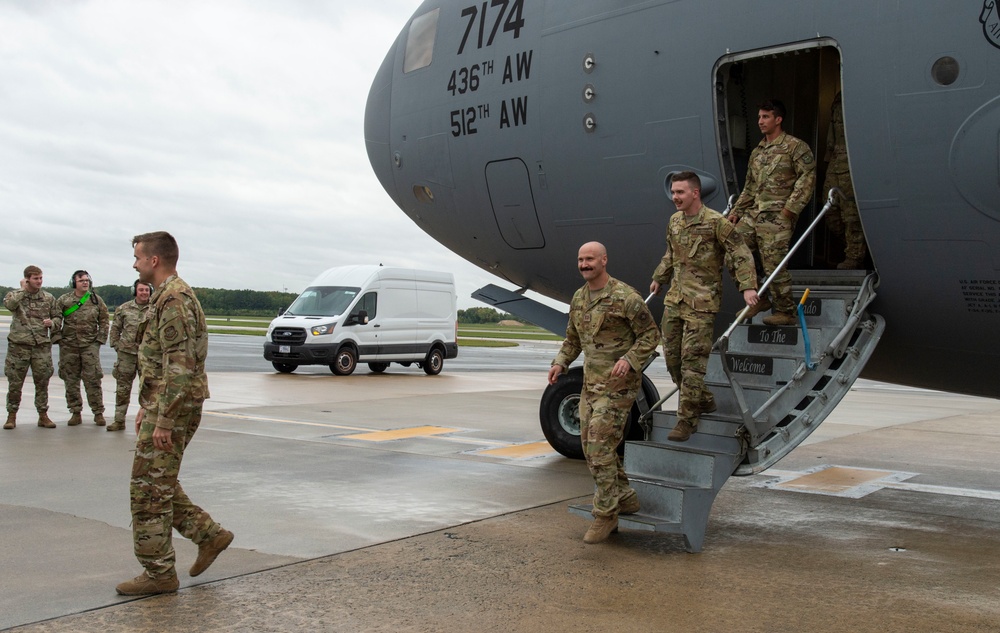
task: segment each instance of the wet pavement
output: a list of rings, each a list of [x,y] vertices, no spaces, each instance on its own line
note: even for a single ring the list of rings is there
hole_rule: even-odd
[[[417,370],[335,377],[330,374],[213,373],[204,423],[186,455],[180,478],[191,496],[237,536],[233,544],[206,573],[192,580],[186,573],[197,552],[193,544],[176,537],[181,588],[177,594],[135,600],[116,596],[113,586],[141,571],[131,554],[127,485],[135,432],[108,433],[90,423],[67,429],[58,378],[49,386],[56,429],[39,429],[26,409],[16,430],[0,432],[0,627],[24,631],[648,631],[1000,631],[1000,401],[862,383],[804,445],[762,475],[730,480],[715,502],[702,554],[686,554],[680,537],[623,530],[604,544],[588,546],[580,541],[588,522],[567,513],[567,503],[585,500],[592,488],[586,466],[545,449],[536,413],[545,371],[450,373],[428,378]]]

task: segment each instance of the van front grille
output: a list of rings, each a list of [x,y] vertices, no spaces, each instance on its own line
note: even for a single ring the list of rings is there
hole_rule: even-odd
[[[283,344],[300,345],[304,343],[306,339],[306,332],[304,328],[279,327],[272,330],[272,342],[276,344]]]

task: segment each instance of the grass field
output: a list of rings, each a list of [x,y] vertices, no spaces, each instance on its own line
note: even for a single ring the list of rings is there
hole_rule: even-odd
[[[531,340],[558,341],[563,339],[543,329],[532,325],[514,326],[502,326],[495,324],[458,324],[458,342],[460,346],[471,347],[514,347],[518,345],[516,340]],[[206,317],[209,333],[241,335],[264,336],[272,318],[268,317],[232,317],[211,315]],[[0,307],[0,315],[11,315],[8,310]]]

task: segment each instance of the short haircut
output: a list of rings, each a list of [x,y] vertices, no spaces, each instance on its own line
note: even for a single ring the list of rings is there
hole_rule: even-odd
[[[147,256],[157,256],[167,267],[175,267],[177,263],[179,255],[179,249],[175,238],[166,231],[158,231],[135,236],[132,241],[132,245],[142,244],[142,251]]]
[[[768,99],[759,104],[758,109],[768,111],[773,113],[775,117],[780,117],[784,119],[786,115],[786,109],[782,101],[775,99]]]
[[[692,171],[683,171],[672,174],[671,183],[686,181],[690,182],[692,189],[696,189],[700,191],[701,187],[701,181],[699,176]]]
[[[28,280],[31,276],[38,275],[42,275],[43,273],[42,269],[34,265],[28,265],[24,270],[24,278]]]

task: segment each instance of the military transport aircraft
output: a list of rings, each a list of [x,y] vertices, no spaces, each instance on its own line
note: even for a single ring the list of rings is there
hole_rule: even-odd
[[[818,159],[817,194],[796,228],[805,239],[789,265],[798,286],[837,288],[826,295],[826,313],[863,308],[857,319],[869,331],[864,341],[841,320],[826,337],[818,320],[800,338],[814,337],[838,358],[854,356],[850,370],[835,364],[828,377],[791,395],[773,424],[754,430],[752,418],[801,377],[802,370],[784,354],[755,350],[721,360],[708,379],[748,378],[733,397],[735,414],[751,424],[747,445],[754,447],[813,399],[839,401],[841,394],[820,394],[827,381],[849,385],[859,374],[882,381],[1000,398],[1000,127],[1000,9],[995,0],[771,0],[427,0],[405,25],[374,79],[367,105],[365,133],[370,162],[387,193],[424,231],[461,256],[519,288],[517,293],[489,286],[473,295],[562,334],[567,316],[520,295],[527,289],[567,303],[582,282],[574,264],[579,245],[596,239],[608,246],[611,274],[644,291],[664,249],[664,229],[671,212],[668,176],[685,169],[701,175],[705,203],[719,211],[740,190],[750,152],[760,139],[756,126],[757,103],[776,96],[788,106],[784,129],[809,143]],[[863,271],[833,271],[844,250],[820,223],[805,233],[828,197],[822,189],[829,109],[841,92],[850,166],[870,255]],[[751,324],[742,339],[788,342],[786,335]],[[739,307],[732,291],[720,315],[720,333]],[[758,400],[751,397],[764,373],[772,377]]]

